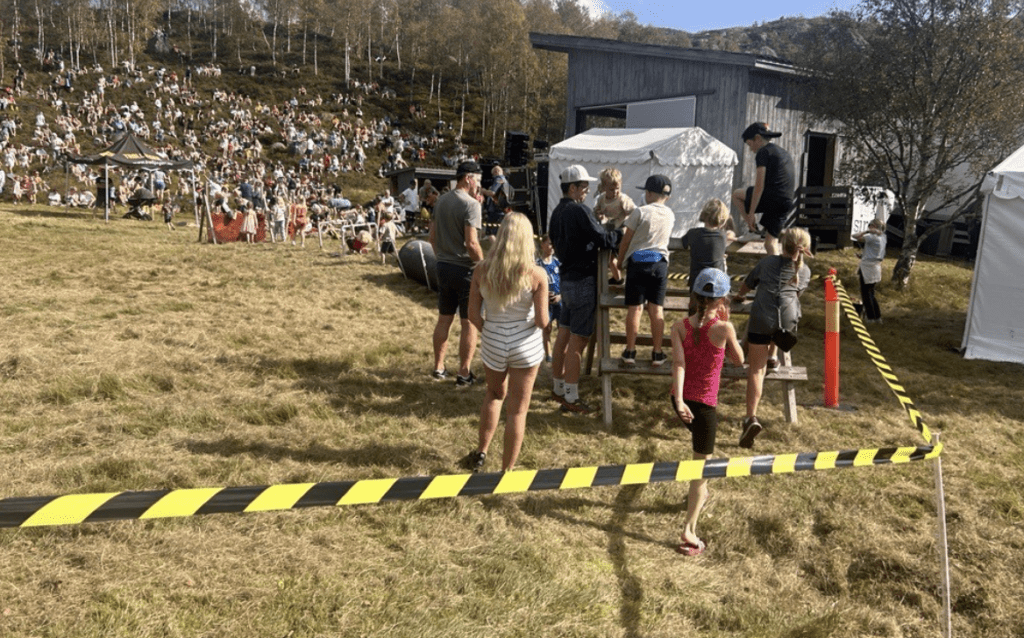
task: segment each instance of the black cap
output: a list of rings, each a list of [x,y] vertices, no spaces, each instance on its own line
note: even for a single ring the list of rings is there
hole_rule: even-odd
[[[459,164],[457,168],[457,177],[468,174],[482,174],[482,171],[478,163],[474,161],[466,161]]]
[[[656,174],[648,177],[644,186],[642,187],[637,187],[641,190],[649,191],[661,195],[670,195],[672,190],[671,182],[667,176]]]
[[[746,128],[742,134],[742,140],[745,142],[752,139],[758,135],[766,139],[780,137],[781,133],[769,130],[767,124],[762,122],[755,122]]]

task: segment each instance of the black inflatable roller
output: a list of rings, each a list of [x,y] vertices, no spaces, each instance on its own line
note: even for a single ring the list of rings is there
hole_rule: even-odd
[[[427,286],[432,290],[437,290],[438,286],[436,270],[436,258],[432,247],[429,242],[421,240],[414,240],[407,243],[399,250],[398,257],[405,276]]]

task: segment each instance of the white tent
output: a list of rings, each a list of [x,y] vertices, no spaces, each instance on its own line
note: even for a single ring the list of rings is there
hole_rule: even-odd
[[[591,129],[552,146],[549,153],[549,184],[548,211],[554,210],[561,196],[559,174],[567,167],[574,164],[583,165],[594,178],[603,168],[616,167],[623,175],[622,190],[639,205],[644,205],[643,192],[639,190],[651,174],[665,174],[673,183],[673,192],[667,204],[676,214],[672,237],[679,237],[698,224],[699,211],[707,200],[716,197],[729,204],[735,166],[738,162],[737,153],[699,127],[686,128],[626,129]],[[597,186],[596,182],[585,204],[593,207]]]
[[[1021,275],[1021,248],[1024,244],[1024,147],[1021,147],[988,173],[983,182],[982,190],[985,194],[980,241],[973,276],[972,290],[962,345],[965,358],[1024,363],[1024,314],[1020,311],[1024,303],[1024,279]]]

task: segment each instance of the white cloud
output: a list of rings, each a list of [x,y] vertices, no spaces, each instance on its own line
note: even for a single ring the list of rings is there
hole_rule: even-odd
[[[586,10],[592,18],[598,18],[612,10],[601,0],[577,0],[578,4]]]

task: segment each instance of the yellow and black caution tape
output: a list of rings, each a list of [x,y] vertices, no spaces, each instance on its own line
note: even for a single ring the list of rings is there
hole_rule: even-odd
[[[927,443],[932,444],[932,434],[924,422],[922,414],[917,409],[884,357],[872,339],[851,300],[838,277],[831,277],[834,284],[844,312],[851,323],[861,343],[884,380],[906,411],[911,421]],[[940,442],[935,451],[936,455],[941,453],[942,445]]]
[[[560,490],[772,474],[903,463],[937,458],[941,454],[942,444],[930,445],[682,461],[518,471],[503,473],[465,474],[260,486],[117,492],[0,499],[0,528],[52,526],[119,520],[143,520],[194,516],[203,514],[264,512],[306,508],[519,493],[547,490]],[[832,278],[844,309],[880,373],[906,410],[915,426],[929,445],[933,436],[869,335],[838,278]]]
[[[0,499],[0,524],[1,528],[52,526],[120,520],[143,520],[192,516],[217,513],[245,513],[403,501],[519,493],[547,490],[559,490],[761,475],[903,463],[934,458],[939,452],[930,446],[907,447],[787,454],[780,455],[537,470],[520,470],[504,473],[466,474],[261,486],[141,491]]]

